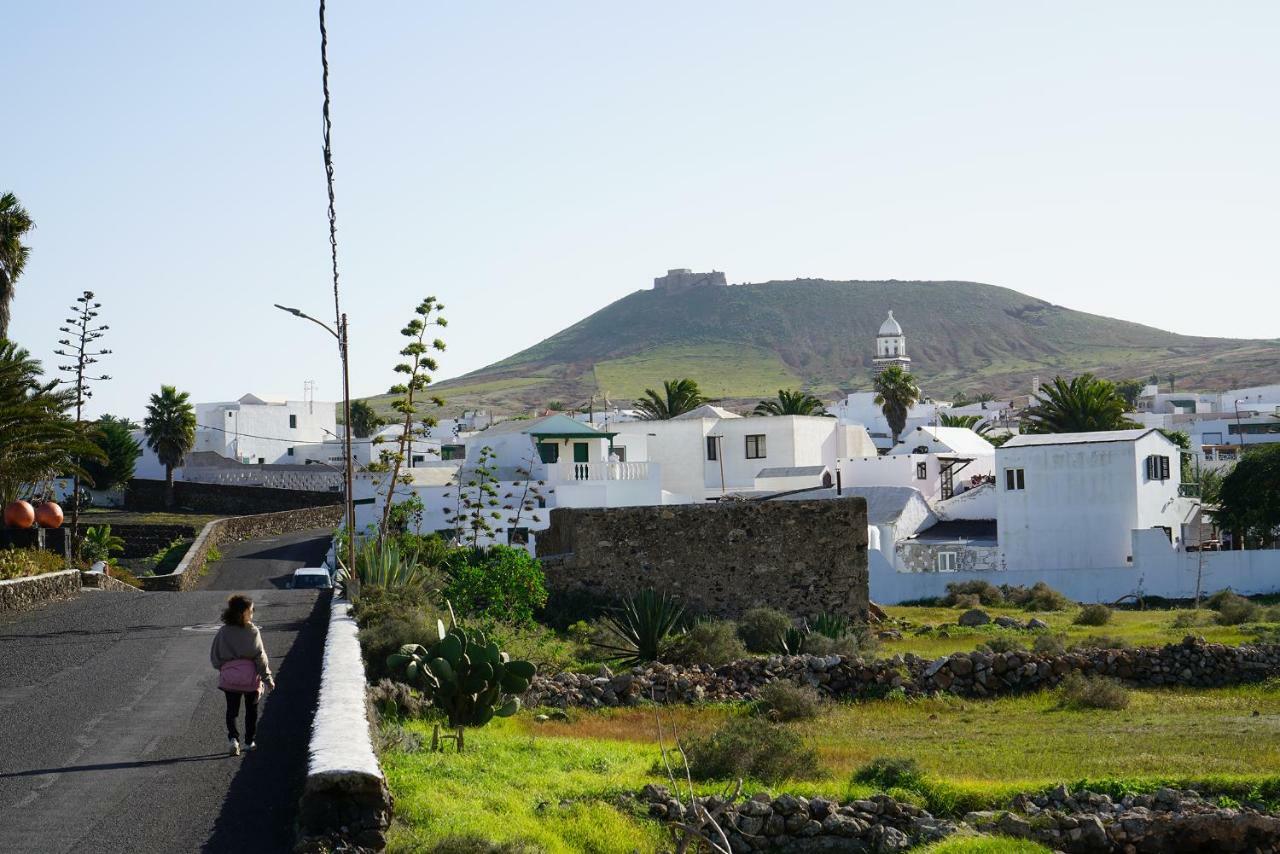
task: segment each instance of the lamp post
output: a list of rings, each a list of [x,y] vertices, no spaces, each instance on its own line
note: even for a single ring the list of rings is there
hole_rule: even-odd
[[[340,317],[340,325],[338,330],[298,309],[275,304],[276,308],[298,317],[312,321],[324,329],[337,340],[342,370],[345,461],[344,469],[346,517],[347,521],[347,564],[348,572],[355,573],[355,533],[356,529],[353,492],[354,484],[351,412],[350,404],[348,346],[349,332],[347,316],[344,312]]]

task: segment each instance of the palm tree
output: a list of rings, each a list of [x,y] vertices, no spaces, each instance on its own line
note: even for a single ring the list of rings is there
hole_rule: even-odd
[[[642,420],[667,420],[701,406],[709,401],[700,391],[695,380],[685,378],[664,381],[664,388],[661,394],[652,389],[646,389],[644,396],[635,402],[634,407],[640,411]]]
[[[975,414],[970,414],[956,415],[943,412],[939,414],[939,426],[946,427],[952,427],[973,429],[977,432],[980,432],[977,428],[982,421],[982,416]]]
[[[362,439],[366,439],[373,435],[378,429],[386,424],[386,420],[377,414],[371,405],[363,400],[356,400],[351,402],[350,412],[351,422],[351,428],[355,437]]]
[[[1086,373],[1069,380],[1059,376],[1040,390],[1037,403],[1023,414],[1021,424],[1023,433],[1061,433],[1106,431],[1134,428],[1140,426],[1125,417],[1126,402],[1113,383]]]
[[[825,405],[817,398],[801,391],[779,389],[776,399],[768,400],[761,400],[754,410],[754,414],[760,416],[774,416],[791,415],[820,416],[826,414]]]
[[[875,379],[873,385],[876,395],[874,402],[880,406],[890,427],[895,446],[906,424],[907,414],[910,409],[920,398],[920,391],[913,376],[898,365],[889,365]]]
[[[0,504],[8,504],[40,484],[60,475],[86,474],[77,461],[101,458],[103,453],[88,437],[86,429],[65,414],[73,401],[74,390],[59,387],[56,381],[43,382],[41,362],[30,357],[29,352],[8,341],[0,341]]]
[[[32,219],[11,191],[0,195],[0,339],[6,339],[11,316],[10,309],[16,282],[23,272],[30,250],[21,241],[34,226]]]
[[[174,386],[162,385],[160,393],[151,395],[144,424],[148,447],[154,451],[166,470],[166,507],[172,508],[174,502],[173,468],[183,465],[185,456],[194,447],[196,417],[187,392],[179,393]]]

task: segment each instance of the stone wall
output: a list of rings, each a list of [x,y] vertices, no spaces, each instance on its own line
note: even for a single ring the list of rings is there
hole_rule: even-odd
[[[866,502],[860,497],[827,500],[774,502],[760,501],[597,509],[558,508],[551,511],[549,529],[538,538],[537,548],[552,594],[583,593],[604,598],[616,598],[648,588],[669,592],[695,611],[733,617],[755,606],[770,605],[798,617],[831,611],[862,622],[867,617],[868,599]]]
[[[341,504],[324,507],[319,507],[214,520],[203,528],[173,573],[141,578],[145,590],[177,591],[190,589],[198,580],[210,550],[221,543],[246,540],[317,528],[336,527],[343,519],[344,509]]]
[[[113,592],[141,592],[138,588],[102,573],[82,573],[81,579],[83,588],[93,588]]]
[[[24,578],[0,580],[0,612],[26,610],[48,602],[74,597],[78,594],[81,588],[81,573],[77,570],[65,570]]]
[[[1000,569],[1000,560],[999,549],[995,546],[980,546],[969,544],[924,543],[908,540],[896,544],[897,557],[901,565],[909,572],[939,572],[938,554],[945,552],[954,553],[954,570],[963,571],[995,571]]]
[[[257,514],[330,505],[341,502],[342,497],[340,492],[225,485],[177,481],[175,485],[175,508],[183,511],[227,515]],[[125,494],[125,508],[130,511],[149,512],[165,511],[165,482],[156,480],[135,479],[130,481]]]
[[[755,699],[760,687],[780,678],[814,686],[828,696],[844,699],[876,697],[897,689],[914,696],[943,692],[976,698],[1053,688],[1069,673],[1110,676],[1138,686],[1178,685],[1203,688],[1261,681],[1280,674],[1280,644],[1224,645],[1189,636],[1178,644],[1117,650],[1093,649],[1058,655],[1040,655],[1027,651],[1000,653],[959,652],[930,661],[913,655],[869,660],[831,656],[776,656],[751,658],[716,667],[705,665],[680,666],[655,663],[619,674],[593,675],[566,672],[550,677],[537,676],[523,699],[527,706],[594,707],[634,705],[649,698],[664,703],[729,702]]]

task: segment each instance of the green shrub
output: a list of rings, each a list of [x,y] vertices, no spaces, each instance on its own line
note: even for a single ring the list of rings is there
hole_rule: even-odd
[[[817,632],[808,634],[804,646],[804,653],[825,656],[834,654],[849,658],[868,657],[874,654],[879,645],[877,639],[863,628],[851,632],[836,640]]]
[[[67,568],[66,563],[62,556],[53,552],[37,549],[20,549],[9,548],[0,550],[0,580],[19,578],[60,571]]]
[[[107,574],[112,578],[136,588],[142,589],[142,584],[138,578],[131,572],[127,569],[123,567],[113,565],[107,567]]]
[[[816,752],[805,744],[802,738],[792,730],[758,717],[734,717],[708,735],[691,737],[683,746],[691,776],[697,780],[748,778],[767,784],[776,784],[786,780],[812,777],[820,773]]]
[[[685,619],[684,608],[673,596],[648,589],[626,599],[615,609],[604,614],[601,619],[607,630],[607,639],[595,642],[596,646],[612,659],[630,666],[658,660],[670,637],[680,631]]]
[[[386,659],[406,644],[417,644],[423,640],[437,637],[437,616],[420,610],[406,612],[371,623],[359,630],[359,637],[367,678],[371,682],[391,675]]]
[[[425,854],[542,854],[545,850],[542,846],[535,843],[518,840],[501,842],[493,842],[480,835],[452,835],[430,843],[428,848],[415,848]]]
[[[1177,629],[1182,629],[1191,628],[1204,625],[1207,620],[1207,616],[1203,612],[1192,610],[1187,610],[1177,614],[1171,622],[1171,627]]]
[[[367,688],[367,694],[370,704],[382,717],[394,719],[420,717],[427,708],[427,703],[407,684],[384,678]]]
[[[1218,601],[1215,608],[1218,612],[1216,620],[1220,625],[1239,625],[1244,623],[1257,622],[1263,618],[1264,611],[1260,605],[1245,598],[1234,594],[1229,594]]]
[[[1005,653],[1024,650],[1025,648],[1022,643],[1018,638],[1006,635],[995,635],[977,646],[978,651],[990,653]]]
[[[847,618],[838,614],[823,612],[817,615],[810,623],[811,630],[815,633],[837,641],[852,633],[852,628]]]
[[[879,757],[855,771],[852,778],[853,782],[878,787],[883,790],[898,788],[919,792],[925,788],[925,777],[916,760],[911,758],[891,758]]]
[[[980,607],[982,603],[978,594],[958,594],[956,595],[947,597],[948,601],[947,603],[953,607],[966,610]]]
[[[703,620],[696,623],[686,631],[672,638],[660,652],[662,660],[675,663],[720,665],[747,657],[747,650],[739,638],[736,624],[731,621]]]
[[[1273,606],[1266,609],[1261,619],[1266,622],[1280,623],[1280,606]]]
[[[459,614],[518,624],[531,622],[535,611],[545,604],[547,597],[544,574],[540,562],[523,549],[499,545],[480,550],[466,548],[454,550],[443,564],[448,578],[444,594]]]
[[[746,611],[738,621],[738,633],[747,650],[754,653],[768,653],[777,651],[779,638],[792,626],[792,620],[789,615],[777,609],[766,607],[758,607]]]
[[[1066,676],[1058,686],[1059,704],[1062,709],[1092,709],[1121,710],[1128,707],[1130,700],[1129,691],[1117,680],[1101,676],[1084,676],[1075,671]]]
[[[1111,649],[1118,650],[1131,648],[1132,644],[1123,638],[1107,635],[1091,635],[1074,642],[1069,647],[1069,651],[1095,649]]]
[[[765,685],[758,692],[757,711],[772,720],[780,722],[785,722],[814,719],[821,712],[823,705],[822,697],[815,688],[780,678]]]
[[[566,639],[559,636],[552,630],[535,622],[525,624],[497,623],[486,623],[484,627],[486,634],[514,659],[527,660],[535,664],[540,673],[551,675],[579,668],[585,663],[584,647],[571,637]]]
[[[1085,604],[1073,620],[1073,624],[1088,626],[1101,626],[1109,623],[1112,617],[1112,610],[1103,603]]]
[[[956,606],[961,604],[960,597],[964,597],[963,607],[978,607],[970,604],[973,600],[967,597],[977,596],[977,604],[988,606],[996,606],[1004,603],[1005,598],[1000,588],[986,581],[968,581],[950,583],[946,585],[947,595],[944,600],[947,605]]]
[[[122,538],[113,534],[110,525],[89,526],[84,533],[80,548],[80,556],[90,564],[100,561],[109,561],[113,555],[124,552],[125,544]]]
[[[1051,588],[1044,582],[1036,582],[1032,587],[1012,586],[1005,585],[1002,589],[1007,603],[1028,611],[1058,611],[1067,609],[1071,605],[1071,601],[1066,596]]]
[[[1043,633],[1035,638],[1032,645],[1032,651],[1039,655],[1056,656],[1065,654],[1067,648],[1066,643],[1066,635],[1062,633],[1053,634]]]

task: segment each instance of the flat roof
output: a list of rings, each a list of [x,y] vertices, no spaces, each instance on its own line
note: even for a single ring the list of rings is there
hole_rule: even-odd
[[[1015,435],[1001,448],[1077,444],[1089,444],[1113,442],[1132,442],[1154,432],[1159,432],[1155,427],[1122,430],[1074,433],[1040,434],[1023,434]]]

